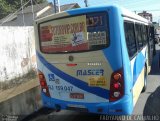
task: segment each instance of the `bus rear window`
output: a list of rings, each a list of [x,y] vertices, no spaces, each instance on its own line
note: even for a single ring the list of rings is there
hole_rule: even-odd
[[[52,20],[45,22],[41,23],[39,26],[39,31],[40,47],[42,52],[47,53],[61,53],[78,52],[87,51],[98,50],[106,48],[109,44],[108,23],[108,17],[106,12],[103,12],[99,13],[91,13],[89,14],[76,16],[63,18]]]

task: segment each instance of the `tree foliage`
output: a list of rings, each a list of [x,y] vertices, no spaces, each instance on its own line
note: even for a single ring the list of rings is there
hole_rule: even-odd
[[[0,0],[0,19],[6,16],[11,13],[12,13],[21,8],[21,0]],[[46,0],[32,0],[33,2],[32,3],[34,4],[39,3],[37,4],[42,3],[48,1]],[[23,4],[24,4],[30,0],[28,0],[22,0]],[[30,1],[29,4],[28,4],[24,7],[31,5],[31,0]]]
[[[1,18],[7,14],[10,13],[11,9],[12,10],[10,5],[8,4],[7,3],[5,0],[0,0],[0,16]]]

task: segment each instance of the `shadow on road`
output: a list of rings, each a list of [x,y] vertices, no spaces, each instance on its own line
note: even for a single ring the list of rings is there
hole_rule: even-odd
[[[54,110],[49,108],[44,108],[46,107],[42,108],[35,112],[27,116],[24,116],[20,117],[18,121],[34,121],[35,118],[35,121],[45,121],[45,120],[41,119],[43,120],[36,119],[37,117],[41,117],[39,118],[43,117],[47,118],[45,117],[47,116],[51,113],[55,111]],[[47,119],[46,121],[49,121]]]
[[[32,114],[31,115],[26,117],[25,119],[19,121],[107,121],[105,120],[112,121],[117,121],[119,120],[114,120],[115,118],[114,119],[112,118],[113,116],[102,115],[87,113],[80,112],[70,111],[66,111],[68,110],[64,111],[56,112],[53,110],[46,108],[44,108],[40,110],[36,113]]]
[[[92,114],[88,113],[84,113],[76,112],[76,114],[72,113],[74,114],[66,115],[67,114],[63,115],[61,115],[57,116],[59,115],[54,115],[48,116],[48,121],[54,121],[52,120],[57,121],[107,121],[105,120],[112,121],[119,121],[117,120],[113,120],[117,118],[112,119],[114,118],[112,118],[113,116],[104,115]]]
[[[68,117],[70,117],[70,120],[69,121],[100,121],[100,116],[95,114],[87,114],[87,113],[81,113],[79,112],[79,113],[77,113],[76,115],[68,115],[68,116],[66,116],[66,118],[68,119]],[[65,116],[64,116],[65,117]],[[62,118],[61,119],[62,119]],[[58,120],[57,120],[58,121]],[[68,121],[68,120],[67,121]]]
[[[151,94],[148,98],[143,111],[143,115],[146,116],[156,115],[160,115],[160,86],[158,87],[157,88],[152,94],[151,92]]]

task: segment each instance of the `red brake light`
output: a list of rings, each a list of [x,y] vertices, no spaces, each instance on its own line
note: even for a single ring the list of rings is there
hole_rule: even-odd
[[[43,81],[40,81],[40,85],[43,87],[47,84]]]
[[[120,88],[121,84],[120,86],[120,83],[114,83],[114,88],[116,89]]]
[[[123,71],[121,68],[120,70],[113,72],[111,76],[110,89],[110,93],[109,98],[110,102],[115,101],[121,98],[124,94],[124,84]]]
[[[48,96],[50,97],[49,89],[48,88],[44,74],[40,71],[39,70],[38,75],[39,79],[42,91],[43,92]]]

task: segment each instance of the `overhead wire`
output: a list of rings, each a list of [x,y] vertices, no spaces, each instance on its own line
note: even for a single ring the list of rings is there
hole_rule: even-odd
[[[37,0],[33,0],[34,3],[41,9],[43,8],[35,1]]]
[[[92,6],[102,5],[109,4],[116,4],[124,7],[131,10],[131,11],[136,12],[141,12],[146,11],[151,12],[152,15],[156,17],[153,18],[158,18],[155,16],[159,15],[158,12],[160,11],[159,7],[156,6],[158,6],[157,2],[153,2],[152,0],[140,0],[142,1],[136,0],[129,0],[131,1],[125,0],[120,0],[104,1],[102,0],[97,2],[94,0],[88,0],[88,2],[92,3]],[[153,8],[154,5],[156,7],[154,8],[159,8],[157,9],[150,9],[148,8]],[[150,3],[151,3],[152,1],[152,4],[147,4]],[[140,5],[143,5],[141,8]],[[145,6],[146,5],[148,6]],[[145,8],[147,9],[144,9]]]
[[[0,24],[1,27],[6,21],[7,23],[7,19],[8,20],[12,17],[22,9],[22,7],[24,7],[32,0],[28,0],[25,4],[24,2],[24,5],[23,5],[16,11],[5,20]]]
[[[44,9],[35,1],[37,0],[33,0],[33,1],[40,9]]]
[[[141,3],[141,4],[146,2],[150,2],[152,0],[145,0],[137,1],[139,0],[135,0],[131,1],[125,1],[125,2],[124,6],[128,7],[127,6],[129,7],[132,6],[132,8],[136,7],[137,5]],[[28,2],[27,2],[22,6],[21,7],[20,9],[19,9],[5,20],[6,21],[2,21],[4,22],[0,24],[1,25],[2,25],[9,19],[18,12],[19,12],[19,10],[23,9],[24,5],[25,7],[30,1],[32,5],[32,12],[34,17],[34,15],[33,8],[33,2],[40,8],[42,9],[41,5],[40,7],[39,4],[34,0],[28,0]],[[122,3],[120,4],[124,3],[124,1],[116,0],[115,1],[111,1],[107,2],[109,1],[105,2],[106,3],[110,3],[115,4]],[[91,1],[92,1],[92,4],[97,4],[95,5],[99,4],[97,5],[104,4],[104,2],[105,1],[100,1],[96,2],[92,0],[89,0]],[[160,11],[160,9],[148,10],[150,9],[146,10],[131,10],[134,11],[151,11],[155,12],[156,11]],[[72,0],[72,2],[77,2],[76,1],[76,0]],[[71,0],[68,0],[67,4],[68,3],[72,3],[68,1],[70,1]],[[88,0],[88,2],[90,1]],[[34,18],[33,16],[33,20]]]

